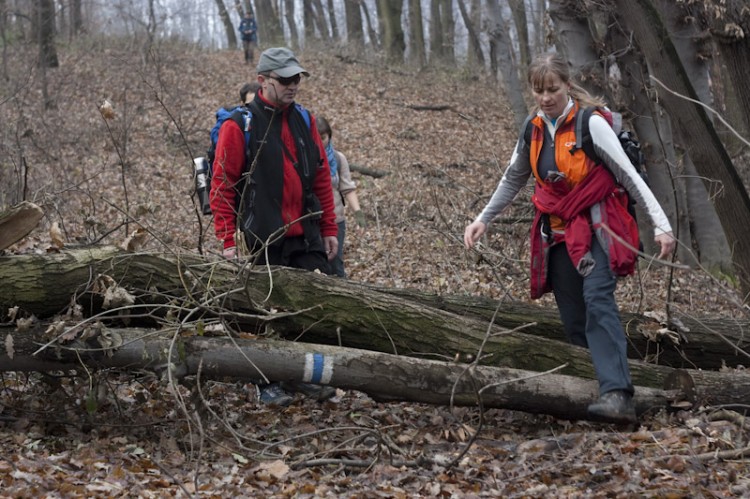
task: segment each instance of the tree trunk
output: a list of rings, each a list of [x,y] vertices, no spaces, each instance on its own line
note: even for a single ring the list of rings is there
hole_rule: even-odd
[[[405,50],[405,42],[403,30],[401,24],[402,4],[402,0],[379,0],[380,10],[384,36],[383,39],[383,44],[389,61],[397,63],[403,62]]]
[[[472,10],[471,14],[467,11],[463,1],[458,1],[458,6],[468,33],[469,41],[469,62],[473,59],[480,68],[484,68],[485,60],[482,50],[479,33],[475,24],[472,20],[472,16],[478,15],[478,13]]]
[[[276,46],[284,43],[284,38],[282,28],[281,19],[277,10],[274,6],[273,0],[256,0],[256,4],[257,14],[256,19],[258,26],[258,43],[268,47]]]
[[[364,23],[367,28],[367,32],[369,37],[370,43],[374,49],[379,51],[381,46],[380,37],[377,31],[375,30],[368,7],[364,2],[362,5],[362,12],[364,16]],[[377,5],[376,8],[377,11]]]
[[[82,6],[81,4],[82,0],[71,0],[70,5],[70,17],[71,33],[73,37],[76,37],[82,33],[83,29]]]
[[[446,50],[445,43],[443,36],[444,30],[442,23],[441,9],[441,4],[440,0],[430,0],[430,7],[429,41],[430,51],[430,58],[431,62],[439,61],[443,61]]]
[[[588,91],[595,95],[605,95],[605,89],[603,83],[602,66],[599,62],[600,58],[596,50],[596,44],[593,39],[596,29],[592,30],[585,12],[577,12],[569,6],[569,2],[562,0],[551,0],[548,13],[555,25],[555,44],[557,51],[561,53],[569,63],[574,74],[579,73],[579,80]],[[590,11],[592,17],[596,15],[594,11]]]
[[[440,0],[441,23],[444,31],[443,37],[445,46],[444,54],[446,63],[450,65],[455,63],[455,22],[453,10],[453,4],[452,0]]]
[[[232,49],[237,48],[238,42],[234,28],[228,10],[227,10],[223,0],[215,0],[219,13],[220,18],[227,34],[227,38],[228,48]]]
[[[702,266],[717,273],[731,274],[731,254],[719,219],[706,191],[706,186],[701,180],[689,154],[682,154],[678,162],[684,173],[674,180],[684,188],[687,223],[681,227],[681,241],[693,241],[695,252],[699,257]],[[710,106],[714,106],[709,76],[710,68],[704,55],[704,37],[695,22],[690,20],[688,9],[684,6],[668,0],[660,0],[658,5],[686,73],[701,102]],[[679,254],[680,260],[692,264],[698,263],[683,250],[683,254]],[[715,123],[713,116],[708,117]]]
[[[310,0],[312,15],[315,23],[318,28],[320,37],[326,40],[332,40],[333,36],[327,22],[323,5],[321,0]]]
[[[0,354],[0,371],[66,371],[79,369],[82,362],[90,368],[150,369],[174,379],[192,375],[211,378],[233,377],[258,382],[280,381],[309,382],[362,391],[379,401],[407,401],[437,405],[474,406],[480,404],[485,408],[500,408],[546,414],[565,419],[586,419],[586,408],[598,395],[597,382],[551,373],[543,374],[527,371],[412,358],[348,348],[282,341],[235,339],[197,336],[186,330],[174,336],[149,330],[108,329],[86,341],[76,340],[53,344],[40,351],[39,345],[49,341],[41,331],[34,333],[10,333],[2,327],[3,338],[12,337],[14,346],[12,355]],[[637,387],[635,401],[638,414],[669,406],[674,402],[693,399],[708,390],[717,403],[735,404],[738,398],[750,396],[750,386],[744,379],[728,399],[717,398],[713,384],[686,390]]]
[[[437,296],[410,290],[381,288],[292,269],[241,269],[227,262],[212,262],[193,254],[165,255],[128,253],[112,248],[94,248],[43,255],[0,256],[0,281],[4,283],[0,298],[0,311],[19,306],[18,316],[48,317],[65,313],[75,300],[92,313],[101,311],[106,296],[113,308],[126,290],[133,296],[132,321],[163,322],[174,316],[177,304],[189,320],[222,321],[233,328],[246,330],[268,325],[290,338],[399,354],[470,358],[483,348],[483,363],[542,372],[568,363],[565,374],[594,378],[588,351],[557,340],[565,337],[556,312],[533,306],[465,296]],[[622,318],[631,343],[631,358],[646,359],[678,367],[695,367],[710,369],[748,363],[746,331],[750,324],[740,322],[677,317],[684,325],[681,338],[676,326],[669,326],[681,343],[675,345],[664,333],[665,325],[644,317],[625,313]],[[633,378],[638,385],[657,387],[671,369],[633,360]],[[116,321],[117,313],[103,316]],[[497,333],[487,338],[488,331]]]
[[[655,89],[670,115],[680,117],[676,124],[681,136],[685,138],[688,152],[702,177],[717,180],[724,186],[724,194],[715,199],[716,210],[732,249],[734,269],[746,296],[750,291],[750,234],[746,229],[750,224],[750,198],[705,109],[700,105],[687,101],[679,96],[685,96],[697,102],[698,98],[687,76],[658,13],[649,0],[638,0],[634,2],[616,0],[619,14],[626,25],[631,29],[651,68],[653,77],[657,78],[666,88],[655,82]]]
[[[0,250],[4,250],[30,233],[38,224],[44,214],[42,209],[38,206],[32,203],[25,201],[12,207],[8,210],[0,213]]]
[[[40,54],[39,61],[40,66],[44,68],[53,68],[59,66],[55,43],[56,28],[54,0],[40,0],[37,6],[39,19],[38,21]]]
[[[410,36],[411,60],[419,68],[424,67],[426,63],[425,50],[425,45],[424,32],[422,22],[421,0],[409,0],[408,5],[409,31]]]
[[[295,18],[295,0],[284,0],[284,15],[286,22],[290,35],[290,45],[292,48],[296,48],[300,47],[299,40]]]
[[[347,41],[348,46],[355,50],[356,53],[361,53],[364,47],[364,39],[362,18],[361,11],[361,0],[351,0],[344,4],[346,17]]]
[[[517,72],[521,75],[524,74],[530,63],[531,57],[528,29],[528,24],[526,12],[526,6],[524,0],[510,0],[508,3],[511,10],[517,34],[519,47],[519,64],[521,71]]]
[[[327,4],[328,8],[328,16],[330,21],[331,27],[331,38],[335,40],[336,39],[340,39],[343,37],[337,28],[337,22],[335,14],[335,8],[333,0],[328,0]]]
[[[747,64],[750,51],[750,17],[747,0],[727,0],[718,5],[719,1],[709,2],[702,6],[703,10],[699,16],[704,26],[709,28],[719,48],[725,67],[725,71],[731,82],[742,112],[738,114],[744,117],[746,130],[750,130],[750,69]],[[702,5],[698,4],[693,9],[700,9]]]
[[[489,17],[489,25],[488,34],[490,41],[490,50],[491,66],[493,70],[493,78],[497,78],[499,74],[502,79],[506,97],[515,118],[516,127],[520,129],[528,114],[528,109],[524,98],[522,86],[518,76],[518,70],[513,60],[513,48],[501,14],[501,10],[497,0],[489,0],[487,4]]]

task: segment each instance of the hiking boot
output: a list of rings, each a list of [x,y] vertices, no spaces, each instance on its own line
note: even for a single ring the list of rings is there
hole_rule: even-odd
[[[638,422],[631,394],[622,390],[614,390],[601,395],[597,402],[589,405],[587,410],[589,418],[593,420],[622,424],[629,424]]]
[[[312,398],[318,401],[325,401],[335,396],[337,390],[333,387],[308,383],[286,382],[283,385],[285,389],[293,392],[300,393],[307,397]]]
[[[259,395],[259,399],[261,403],[272,406],[286,407],[290,405],[294,399],[293,396],[286,392],[282,387],[280,383],[270,383],[272,384],[260,385],[258,387]]]

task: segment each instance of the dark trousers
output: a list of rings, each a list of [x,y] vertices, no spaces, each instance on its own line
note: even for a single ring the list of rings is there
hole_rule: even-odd
[[[289,237],[284,238],[280,245],[269,246],[267,250],[267,260],[265,251],[261,251],[256,264],[262,264],[276,265],[297,268],[312,271],[318,270],[323,273],[327,274],[331,274],[331,269],[324,250],[321,243],[310,248],[306,244],[303,236]]]
[[[620,319],[619,312],[615,299],[616,278],[610,268],[608,258],[598,241],[593,236],[591,252],[596,263],[593,270],[588,276],[582,277],[574,267],[564,244],[559,244],[549,248],[548,275],[567,337],[572,344],[589,348],[593,364],[599,383],[600,395],[613,390],[623,390],[634,393],[627,360],[627,341]]]

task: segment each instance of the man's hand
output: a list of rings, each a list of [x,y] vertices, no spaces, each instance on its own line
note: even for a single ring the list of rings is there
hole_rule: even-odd
[[[338,250],[338,240],[336,236],[328,236],[323,238],[323,242],[327,258],[329,262],[336,257]]]
[[[229,247],[224,249],[222,253],[223,257],[226,259],[235,259],[237,256],[237,249],[234,245],[233,247]]]

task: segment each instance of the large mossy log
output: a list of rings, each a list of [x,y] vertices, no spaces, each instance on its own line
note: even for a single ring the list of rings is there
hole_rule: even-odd
[[[515,305],[501,304],[493,324],[487,319],[488,301],[480,314],[479,299],[468,302],[474,305],[459,306],[461,298],[432,296],[417,292],[385,289],[293,269],[248,268],[232,262],[211,261],[192,254],[127,253],[113,248],[91,248],[46,255],[0,257],[0,277],[4,284],[0,297],[0,307],[16,306],[42,317],[66,311],[73,297],[86,304],[97,301],[91,292],[100,274],[106,275],[136,296],[142,310],[152,310],[152,314],[165,314],[158,307],[180,307],[182,321],[221,320],[234,328],[255,331],[259,323],[266,323],[283,336],[312,343],[324,343],[388,353],[435,359],[468,359],[482,352],[482,364],[534,371],[547,371],[566,363],[565,375],[594,379],[588,351],[537,334],[538,325],[512,331],[507,326],[538,323],[545,313],[538,307],[523,315]],[[631,360],[633,379],[637,385],[660,388],[673,368]],[[736,355],[726,345],[722,353]],[[723,331],[727,337],[739,339],[728,331]],[[695,372],[698,378],[710,374]],[[562,338],[559,328],[555,336]]]

